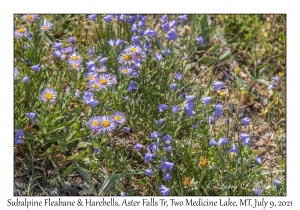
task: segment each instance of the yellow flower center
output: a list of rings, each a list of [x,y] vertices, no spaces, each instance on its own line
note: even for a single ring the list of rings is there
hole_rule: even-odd
[[[132,56],[128,54],[124,55],[124,60],[126,61],[130,61],[132,58]]]
[[[78,60],[78,56],[74,55],[72,55],[71,58],[71,60]]]
[[[133,47],[129,50],[132,52],[136,52],[137,51],[136,48]]]
[[[240,71],[240,70],[237,66],[235,69],[234,67],[234,71],[237,73],[241,72]]]
[[[27,22],[28,21],[32,20],[32,16],[31,15],[27,15],[26,18]]]
[[[100,78],[100,81],[102,85],[106,85],[107,84],[107,80],[104,78]]]
[[[47,101],[48,100],[52,99],[53,96],[52,93],[46,93],[45,98],[46,96]]]
[[[106,127],[110,126],[110,122],[106,120],[102,122],[102,126]]]
[[[96,89],[100,88],[99,87],[99,86],[96,82],[94,85],[93,83],[93,87]]]
[[[127,69],[123,69],[122,72],[126,74],[130,73],[129,72],[129,70]]]
[[[94,120],[93,123],[94,128],[95,127],[98,126],[99,123],[98,120]]]
[[[94,75],[90,75],[89,78],[91,80],[95,79],[94,78]]]
[[[117,115],[118,116],[116,116],[113,118],[117,121],[121,121],[121,117]]]
[[[18,29],[19,34],[20,33],[24,33],[25,31],[26,30],[22,27]]]
[[[73,66],[76,70],[78,68],[78,64],[77,63],[73,63]]]
[[[42,28],[42,32],[43,31],[47,30],[47,26],[43,26]]]
[[[98,69],[98,72],[104,72],[104,70],[105,69],[102,68]]]

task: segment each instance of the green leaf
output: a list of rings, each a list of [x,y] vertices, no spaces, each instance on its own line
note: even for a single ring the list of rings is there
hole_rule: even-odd
[[[45,35],[45,39],[51,44],[55,43],[54,42],[54,39],[49,33],[45,32],[44,35]]]
[[[215,53],[219,50],[220,46],[220,44],[217,44],[215,45],[211,48],[210,49],[208,52]]]
[[[269,86],[269,82],[263,79],[257,79],[256,81],[265,85]]]
[[[80,173],[83,178],[87,183],[89,187],[89,191],[90,189],[91,191],[94,195],[98,195],[97,194],[96,190],[93,184],[87,171],[79,166],[77,162],[75,162],[76,167],[79,173]]]
[[[34,140],[36,139],[32,134],[26,131],[24,131],[25,137],[29,139]]]
[[[211,56],[206,56],[202,57],[199,61],[199,63],[204,64],[208,66],[212,66],[216,64],[218,61],[219,60],[215,57]]]
[[[69,142],[74,135],[74,133],[75,135],[77,131],[72,131],[66,139],[66,142]]]
[[[228,56],[230,59],[231,50],[227,50],[218,58],[222,61],[226,61],[224,60],[228,59]]]
[[[214,33],[215,33],[215,32],[217,28],[216,24],[215,26],[205,29],[202,33],[202,36],[204,41],[208,40],[210,36]]]
[[[58,168],[56,163],[55,160],[54,160],[50,158],[51,161],[54,167],[58,177],[58,179],[61,185],[64,186],[64,183],[59,171],[59,168]]]
[[[237,81],[237,85],[239,88],[243,87],[243,79],[238,75],[236,75]]]
[[[127,173],[122,173],[115,175],[113,174],[115,173],[112,174],[106,179],[101,187],[101,189],[99,191],[99,195],[102,195],[103,194],[116,184],[116,182],[122,179],[126,174]]]
[[[48,156],[51,155],[54,151],[55,145],[53,144],[50,145],[52,146],[48,148],[43,154],[44,156]]]
[[[74,165],[73,164],[68,167],[67,168],[64,172],[63,171],[62,177],[65,178],[71,174],[74,168]]]
[[[77,148],[85,148],[89,145],[93,145],[91,144],[93,143],[87,142],[81,141],[83,142],[79,142],[77,146]]]
[[[190,69],[196,65],[196,62],[192,62],[192,63],[187,64],[183,72],[183,74],[190,70]]]
[[[267,68],[268,64],[266,64],[268,63],[264,64],[260,66],[257,67],[256,71],[257,77],[263,73]]]
[[[201,30],[204,30],[206,28],[207,24],[207,15],[202,15],[202,17],[200,19],[200,24]]]
[[[160,40],[156,37],[156,45],[159,50],[162,51],[164,50],[164,48]]]
[[[224,158],[223,158],[221,153],[219,149],[217,153],[220,159],[221,165],[224,170],[225,168],[225,163]]]
[[[215,76],[212,75],[206,88],[204,92],[206,94],[204,95],[209,95],[212,84],[213,78]]]

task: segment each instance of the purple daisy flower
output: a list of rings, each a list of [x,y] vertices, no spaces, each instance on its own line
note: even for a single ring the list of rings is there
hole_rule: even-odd
[[[116,125],[115,121],[111,117],[104,115],[105,116],[100,116],[99,119],[100,129],[104,132],[102,133],[106,132],[108,133],[113,131],[116,127]]]
[[[52,88],[45,88],[40,95],[40,99],[45,103],[49,101],[49,102],[53,102],[55,101],[57,96],[57,92]]]
[[[125,123],[126,122],[126,118],[122,112],[116,111],[118,112],[115,112],[112,116],[112,117],[116,123],[116,124],[121,125]]]
[[[40,15],[30,14],[26,14],[24,15],[20,18],[24,21],[28,22],[32,22],[40,17],[38,16]]]
[[[47,22],[40,28],[42,33],[47,32],[53,29],[53,24],[49,22]]]

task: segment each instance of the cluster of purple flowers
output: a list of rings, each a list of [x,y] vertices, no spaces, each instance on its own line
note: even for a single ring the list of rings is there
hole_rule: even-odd
[[[273,83],[270,83],[268,89],[268,90],[272,90],[276,87],[274,86],[279,83],[279,77],[277,74],[273,79]]]
[[[17,29],[15,29],[14,34],[17,39],[19,39],[23,37],[25,37],[29,40],[33,39],[31,37],[31,35],[28,31],[27,33],[27,29],[24,27],[20,27]]]
[[[23,138],[25,135],[24,136],[24,132],[21,128],[20,130],[16,130],[15,137],[15,144],[22,144],[23,142]]]
[[[91,130],[91,135],[93,136],[97,136],[101,134],[112,132],[117,126],[121,126],[122,125],[126,122],[126,118],[122,112],[116,111],[113,115],[109,116],[105,115],[101,116],[94,116],[89,119],[89,126]]]
[[[159,149],[159,145],[164,145],[164,151],[167,152],[173,151],[172,150],[171,144],[172,138],[168,133],[161,138],[163,143],[161,144],[160,142],[160,138],[158,138],[162,135],[156,131],[153,131],[150,135],[152,140],[156,140],[156,142],[151,143],[147,149],[147,151],[144,156],[144,159],[146,163],[150,164],[152,160],[156,157],[156,154],[155,154],[158,150]],[[170,173],[169,173],[173,168],[175,163],[168,161],[166,157],[164,157],[160,165],[162,171],[164,175],[164,180],[169,182],[172,178]],[[160,190],[162,195],[168,195],[170,190],[163,185],[161,189]],[[149,177],[153,175],[154,171],[149,168],[145,170],[145,175]],[[134,150],[140,151],[142,147],[142,145],[138,143],[134,146]],[[159,168],[158,166],[157,169]]]

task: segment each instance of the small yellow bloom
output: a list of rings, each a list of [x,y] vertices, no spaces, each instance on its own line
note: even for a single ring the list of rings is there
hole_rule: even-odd
[[[242,95],[246,94],[246,90],[244,89],[242,89],[241,92]]]
[[[283,77],[284,76],[284,72],[279,72],[278,75],[279,77]]]
[[[238,73],[240,72],[240,68],[239,67],[235,67],[234,70],[237,74]]]
[[[190,185],[190,180],[191,182],[190,177],[185,177],[183,183],[184,186],[186,186]]]
[[[218,92],[221,98],[222,97],[224,96],[224,91],[220,91]]]
[[[200,166],[202,167],[206,167],[208,164],[208,160],[202,157],[201,156],[199,163]]]

